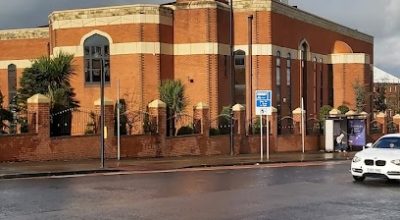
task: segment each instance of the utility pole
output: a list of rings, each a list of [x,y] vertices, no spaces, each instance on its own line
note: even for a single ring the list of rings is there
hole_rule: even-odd
[[[233,31],[233,0],[230,0],[230,31],[229,35],[230,49],[230,61],[229,70],[231,78],[231,98],[230,127],[230,155],[233,156],[234,154],[234,121],[233,106],[235,103],[235,80],[234,59],[234,52]]]
[[[249,15],[248,18],[248,69],[248,73],[246,79],[246,120],[248,124],[246,126],[246,132],[247,136],[250,132],[250,129],[252,125],[252,27],[253,15]]]
[[[101,156],[100,154],[101,160],[101,168],[104,168],[105,166],[105,142],[104,140],[105,136],[104,131],[105,119],[104,100],[104,90],[105,78],[104,73],[105,75],[104,66],[104,61],[102,56],[100,53],[101,71],[101,80],[100,84],[101,90],[100,94],[101,98],[101,105],[100,126],[101,130],[100,141],[100,148]]]

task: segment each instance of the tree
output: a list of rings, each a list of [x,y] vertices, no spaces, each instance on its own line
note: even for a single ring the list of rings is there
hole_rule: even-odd
[[[374,95],[374,110],[381,112],[386,110],[387,109],[387,105],[385,101],[386,99],[386,86],[382,84],[379,84],[377,88],[376,92]]]
[[[332,109],[333,108],[329,105],[325,105],[321,107],[319,113],[319,122],[323,124],[323,123],[329,115],[329,113]]]
[[[185,88],[181,81],[171,80],[167,80],[162,82],[159,88],[160,98],[162,101],[166,103],[167,107],[167,118],[171,118],[167,122],[167,135],[175,134],[176,136],[175,121],[177,114],[183,112],[187,104],[187,100],[184,94]]]
[[[165,80],[167,81],[163,81],[159,88],[160,98],[162,101],[166,103],[168,110],[168,115],[170,116],[174,116],[178,113],[183,112],[187,104],[187,100],[184,94],[185,89],[184,86],[180,80],[176,81],[177,80]]]
[[[319,116],[318,120],[320,129],[320,132],[323,132],[323,130],[325,127],[325,120],[328,118],[329,114],[329,113],[332,109],[333,108],[329,105],[325,105],[321,107],[319,111]]]
[[[358,112],[362,112],[365,110],[366,102],[366,91],[363,85],[361,85],[359,81],[355,81],[357,82],[353,85],[354,93],[355,91],[356,101],[356,111]]]
[[[3,108],[3,105],[4,97],[0,89],[0,134],[4,133],[6,131],[4,131],[7,126],[4,122],[4,121],[8,121],[11,122],[13,118],[13,116],[11,112],[6,109]]]
[[[73,55],[60,52],[60,53],[53,57],[42,57],[34,61],[31,67],[25,69],[20,82],[20,88],[18,91],[18,102],[23,105],[26,105],[26,100],[30,97],[38,93],[45,94],[50,98],[51,112],[53,113],[67,109],[79,107],[79,102],[74,98],[75,94],[70,84],[70,78],[73,73],[72,63]]]

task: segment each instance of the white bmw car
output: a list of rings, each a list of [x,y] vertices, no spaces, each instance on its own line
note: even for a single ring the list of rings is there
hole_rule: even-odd
[[[355,181],[363,181],[367,177],[379,178],[394,179],[400,180],[400,134],[391,134],[383,136],[379,139],[373,144],[371,143],[367,144],[365,149],[355,154],[351,164],[351,173]]]

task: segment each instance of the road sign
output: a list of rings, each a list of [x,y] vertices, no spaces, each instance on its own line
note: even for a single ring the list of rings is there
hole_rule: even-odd
[[[272,91],[270,90],[256,90],[255,96],[256,98],[255,102],[256,106],[256,115],[272,115]]]

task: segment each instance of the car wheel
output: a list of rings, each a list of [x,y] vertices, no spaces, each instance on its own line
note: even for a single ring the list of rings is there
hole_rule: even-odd
[[[363,176],[353,176],[353,178],[356,182],[360,182],[364,181],[365,177]]]

